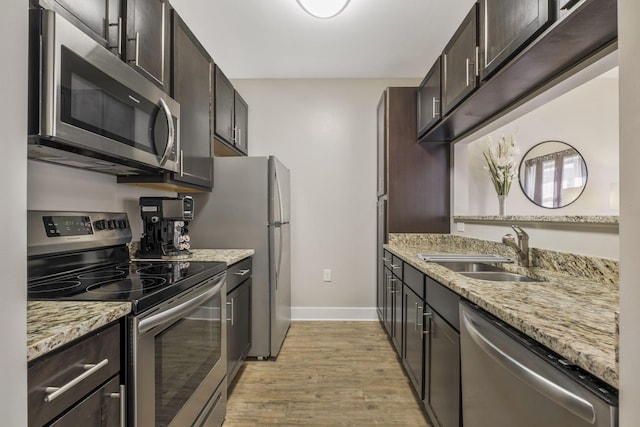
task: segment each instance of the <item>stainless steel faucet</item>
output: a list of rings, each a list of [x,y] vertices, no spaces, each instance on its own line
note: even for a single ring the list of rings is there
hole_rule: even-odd
[[[525,267],[529,267],[529,247],[528,243],[529,239],[529,235],[517,225],[512,225],[511,229],[512,228],[515,232],[517,236],[517,243],[515,237],[511,234],[506,234],[502,239],[502,243],[508,246],[513,248],[516,252],[520,261],[520,264]]]

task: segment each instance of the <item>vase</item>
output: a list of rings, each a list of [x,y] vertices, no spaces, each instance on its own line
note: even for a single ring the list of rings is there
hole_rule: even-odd
[[[506,215],[507,195],[498,195],[499,212],[499,216],[504,216]]]

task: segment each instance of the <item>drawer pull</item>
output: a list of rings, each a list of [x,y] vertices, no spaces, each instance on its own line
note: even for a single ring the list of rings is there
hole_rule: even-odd
[[[95,373],[103,367],[107,365],[109,361],[108,359],[103,359],[100,363],[96,364],[86,364],[82,366],[86,371],[72,380],[60,387],[46,387],[44,392],[48,393],[43,400],[46,402],[50,402],[66,392],[79,383],[88,377]]]
[[[400,266],[393,264],[391,264],[392,269],[397,269],[401,268],[401,264]]]
[[[243,276],[250,272],[252,270],[248,269],[244,269],[246,270],[240,270],[236,272],[233,273],[234,275]]]

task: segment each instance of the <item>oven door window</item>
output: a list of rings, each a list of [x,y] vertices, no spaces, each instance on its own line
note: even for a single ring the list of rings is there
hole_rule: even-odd
[[[219,294],[207,301],[186,316],[155,336],[155,426],[168,426],[180,410],[216,364],[221,360],[222,321],[221,316],[221,298]]]
[[[161,155],[169,133],[166,116],[160,107],[134,92],[63,46],[61,50],[62,59],[61,66],[61,121],[93,133],[156,155]],[[177,119],[171,117],[175,124]]]

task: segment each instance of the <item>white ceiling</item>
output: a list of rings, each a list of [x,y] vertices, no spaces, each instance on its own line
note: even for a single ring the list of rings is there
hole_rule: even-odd
[[[302,10],[295,0],[170,0],[174,7],[229,78],[412,78],[423,77],[476,0],[352,0],[344,12],[335,18],[324,20],[311,17]]]

